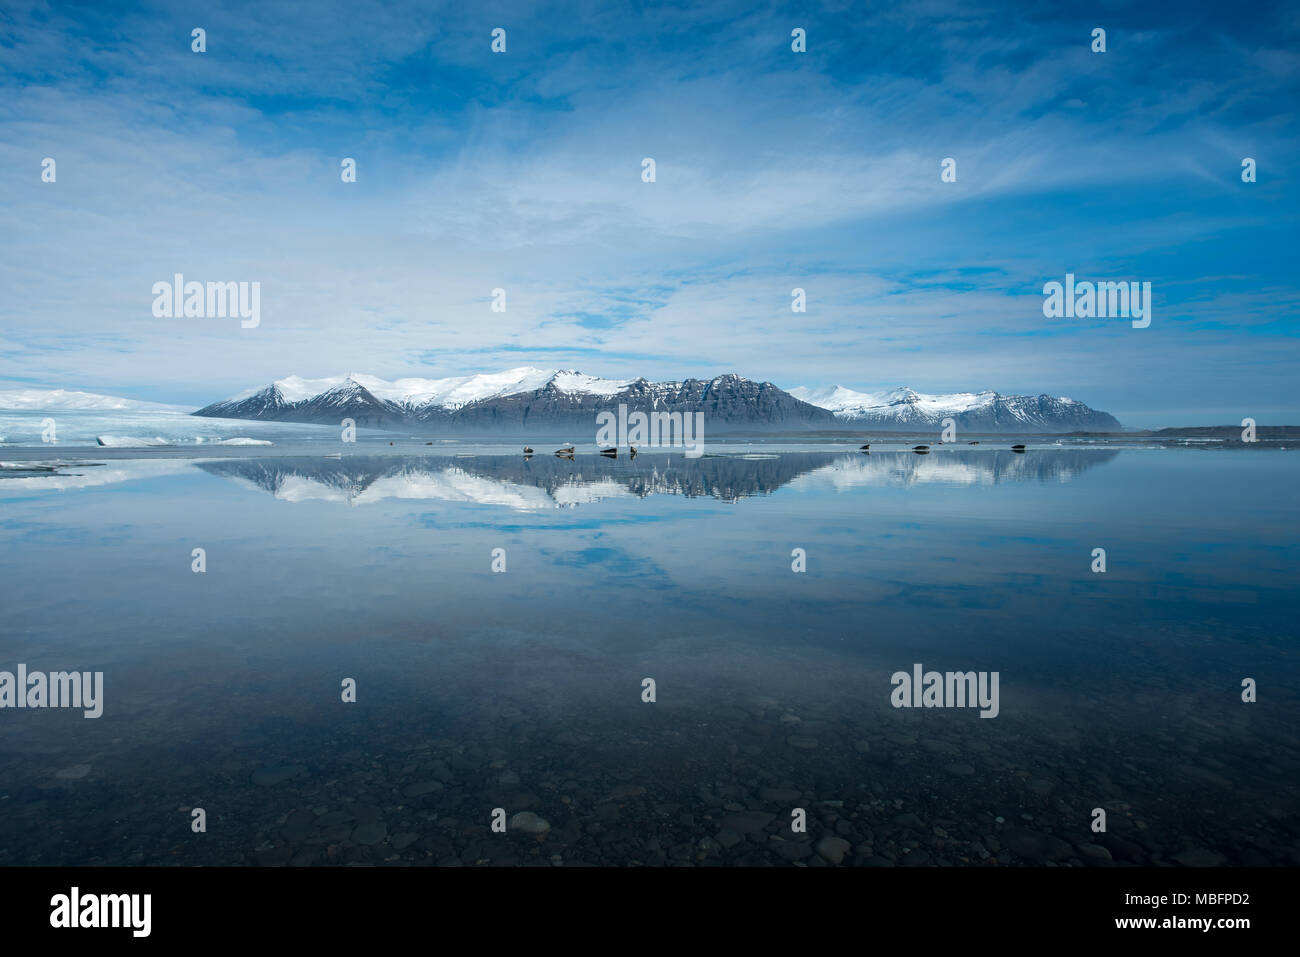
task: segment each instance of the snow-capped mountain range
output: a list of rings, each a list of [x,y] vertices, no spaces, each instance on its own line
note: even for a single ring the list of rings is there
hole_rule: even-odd
[[[573,370],[543,370],[524,366],[502,372],[438,379],[401,379],[393,381],[357,374],[314,380],[289,377],[199,409],[195,415],[327,423],[337,425],[345,416],[361,427],[467,431],[506,430],[521,432],[556,429],[594,430],[596,413],[626,405],[629,411],[662,412],[702,412],[712,429],[794,430],[836,427],[833,413],[800,400],[769,382],[758,383],[729,373],[709,380],[689,379],[678,382],[651,382],[643,378],[616,380],[587,375]]]
[[[568,393],[613,396],[636,381],[603,379],[573,371],[548,371],[526,366],[497,373],[487,373],[439,379],[406,378],[389,381],[373,376],[355,373],[328,378],[310,379],[293,376],[274,381],[271,386],[252,389],[231,398],[227,403],[240,403],[263,396],[288,404],[311,401],[326,395],[346,396],[364,390],[373,398],[410,411],[437,408],[453,411],[467,405],[488,399],[539,390],[552,383],[557,390]]]
[[[645,379],[607,379],[574,371],[521,367],[501,372],[435,379],[407,378],[390,381],[358,373],[322,379],[285,378],[200,409],[195,415],[337,424],[346,416],[362,427],[466,430],[572,428],[592,427],[597,412],[625,404],[631,411],[703,412],[711,430],[836,429],[847,425],[880,430],[938,429],[949,416],[966,432],[1054,432],[1121,429],[1118,420],[1075,400],[1050,396],[1005,396],[991,391],[928,396],[905,388],[883,393],[864,393],[845,388],[783,390],[769,382],[758,383],[731,373],[709,380],[689,379],[678,382],[651,382]]]
[[[790,390],[793,396],[832,413],[843,422],[886,428],[940,427],[946,418],[952,418],[960,430],[985,432],[1047,432],[1080,430],[1117,431],[1122,427],[1114,417],[1067,397],[1002,395],[994,391],[930,395],[903,388],[881,393],[864,393],[838,386],[823,389],[797,388]]]
[[[785,431],[853,429],[880,431],[932,431],[952,417],[960,431],[997,433],[1117,431],[1123,428],[1115,418],[1068,397],[1005,395],[990,391],[928,396],[905,388],[871,394],[843,387],[782,389],[769,382],[756,382],[734,374],[670,382],[652,382],[644,378],[608,379],[574,371],[523,367],[497,372],[433,379],[417,378],[385,379],[357,373],[313,380],[291,375],[192,412],[196,416],[338,425],[346,417],[360,426],[403,430],[526,433],[594,429],[596,413],[626,405],[629,411],[703,413],[709,431]],[[0,409],[106,411],[155,410],[180,408],[67,390],[0,391]]]

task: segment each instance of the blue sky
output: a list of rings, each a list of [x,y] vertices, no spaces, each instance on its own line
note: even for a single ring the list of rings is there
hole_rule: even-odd
[[[87,389],[163,401],[202,403],[290,374],[448,375],[532,364],[610,376],[703,377],[730,371],[782,385],[1067,394],[1139,427],[1241,420],[1300,423],[1296,157],[1300,154],[1300,5],[1157,4],[776,4],[263,3],[5,5],[0,15],[0,384]],[[1046,320],[1041,286],[1070,272],[1082,279],[1151,281],[1156,308],[1149,329],[1120,320]],[[151,286],[179,272],[191,280],[260,281],[263,319],[255,330],[226,319],[155,319]],[[357,183],[340,182],[341,158],[357,159]],[[790,312],[793,287],[807,290],[808,312]],[[957,182],[940,182],[942,158],[957,159]],[[1258,161],[1257,183],[1241,182],[1242,158]],[[793,28],[807,30],[807,54],[790,51]],[[1107,30],[1107,53],[1090,51],[1093,27]],[[207,30],[207,53],[191,52],[192,28]],[[493,28],[507,30],[507,52],[490,52]],[[57,182],[40,182],[43,158],[57,160]],[[507,289],[507,312],[490,311],[494,287]],[[657,182],[641,182],[642,158],[656,159]]]

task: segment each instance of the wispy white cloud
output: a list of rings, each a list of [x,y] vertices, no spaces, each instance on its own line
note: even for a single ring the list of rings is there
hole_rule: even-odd
[[[227,4],[181,13],[148,5],[109,16],[54,8],[4,21],[9,68],[0,96],[0,207],[15,227],[0,237],[0,378],[97,389],[135,385],[157,398],[200,401],[290,373],[445,374],[525,361],[579,366],[601,374],[674,376],[733,370],[783,384],[1059,390],[1109,409],[1284,403],[1284,372],[1295,359],[1296,284],[1277,239],[1295,234],[1295,193],[1281,166],[1297,147],[1295,116],[1275,95],[1295,90],[1300,61],[1277,41],[1294,23],[1177,47],[1178,17],[1109,16],[1111,53],[1091,55],[1083,21],[1023,21],[1002,5],[909,4],[905,11],[825,7],[808,21],[811,51],[801,59],[788,51],[791,15],[774,9],[620,9],[592,2],[567,15],[513,5],[336,5]],[[1113,327],[1048,328],[1035,289],[1070,269],[1154,281],[1165,313],[1142,339]],[[150,286],[177,272],[195,279],[260,280],[264,323],[254,331],[216,320],[154,320]],[[1236,175],[1242,154],[1261,159],[1260,183],[1245,188]],[[510,53],[494,58],[487,33],[498,24],[510,29]],[[189,27],[209,29],[209,53],[189,52]],[[789,312],[790,288],[809,289],[809,313]],[[339,182],[341,157],[357,157],[359,183]],[[487,299],[495,286],[508,289],[509,311],[492,313]],[[41,157],[57,157],[58,184],[39,182]],[[957,158],[958,182],[940,183],[939,159]],[[641,182],[641,157],[656,158],[658,182]]]

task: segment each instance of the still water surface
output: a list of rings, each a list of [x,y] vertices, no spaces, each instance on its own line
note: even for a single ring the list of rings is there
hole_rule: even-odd
[[[186,453],[61,451],[66,468],[0,478],[0,669],[103,671],[105,712],[0,710],[0,863],[821,864],[1274,864],[1299,864],[1296,568],[1300,458],[1294,452],[1080,447],[854,452],[770,441],[696,459],[648,451],[635,460],[487,454],[485,449],[366,446],[335,459],[293,444],[205,459]],[[999,673],[999,711],[891,708],[892,673],[924,669]],[[496,808],[535,814],[504,835],[489,830]],[[808,834],[790,832],[794,807],[808,810]],[[1245,677],[1258,681],[1258,703],[1241,702]],[[191,832],[193,807],[207,811],[207,833]],[[1107,833],[1089,829],[1096,807],[1107,810]],[[206,550],[206,573],[192,573],[192,549]],[[356,679],[357,702],[341,701],[343,679]],[[1092,572],[1094,548],[1106,549],[1106,573]],[[656,702],[642,701],[643,678],[655,679]],[[806,554],[806,572],[792,571],[794,549]],[[494,549],[504,549],[505,572],[492,571]]]

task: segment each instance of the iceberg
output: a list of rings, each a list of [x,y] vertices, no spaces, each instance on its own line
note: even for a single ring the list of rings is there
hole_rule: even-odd
[[[101,435],[97,437],[97,444],[102,447],[121,448],[150,447],[169,446],[174,444],[161,437],[145,438],[123,436]]]

